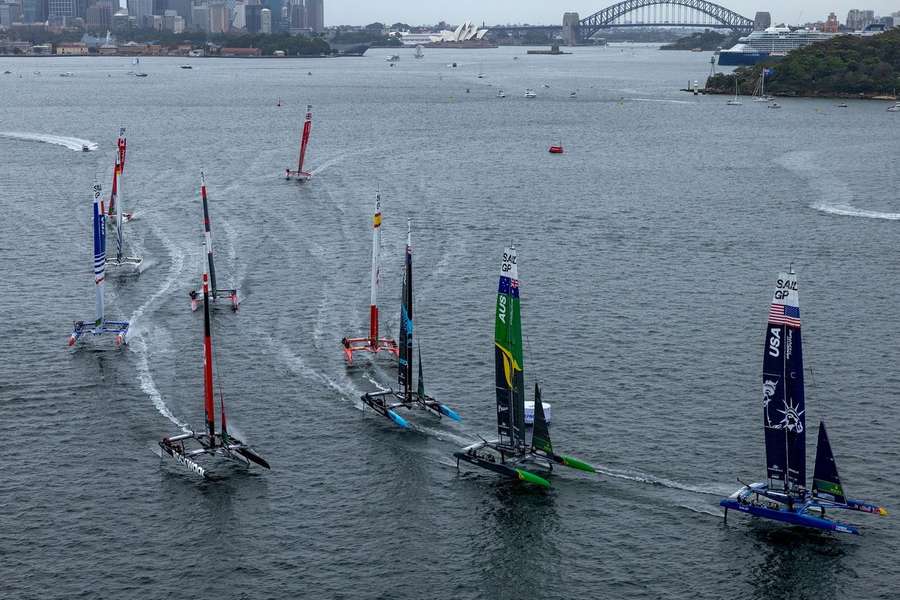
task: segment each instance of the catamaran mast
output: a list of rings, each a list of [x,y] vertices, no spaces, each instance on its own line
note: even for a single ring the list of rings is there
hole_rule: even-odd
[[[298,164],[298,172],[302,174],[304,161],[311,130],[311,123],[312,117],[311,113],[312,105],[307,105],[307,111],[302,136]]]
[[[413,319],[412,266],[411,220],[408,218],[407,223],[408,227],[405,260],[405,267],[403,285],[403,296],[401,306],[401,327],[399,345],[399,362],[398,381],[406,401],[410,402],[412,398],[413,376],[413,343],[414,323]]]
[[[204,243],[207,253],[207,260],[209,275],[213,299],[217,294],[216,278],[215,271],[211,238],[210,221],[209,216],[207,191],[205,181],[205,175],[201,171],[201,193],[204,222]]]
[[[379,326],[378,323],[377,292],[380,275],[380,237],[381,215],[381,196],[379,191],[376,195],[375,212],[373,220],[373,236],[371,280],[370,319],[370,328],[369,343],[374,348],[378,347]]]
[[[93,266],[96,292],[96,318],[95,325],[99,327],[104,322],[105,276],[106,254],[106,228],[101,199],[100,200],[102,189],[100,183],[94,183],[93,188],[93,230],[94,262]]]
[[[204,379],[204,404],[207,430],[211,445],[215,447],[215,438],[213,384],[213,367],[209,302],[209,286],[208,275],[205,268],[202,277],[202,284],[204,304],[204,348],[203,357]],[[223,426],[224,424],[224,412],[223,414]]]

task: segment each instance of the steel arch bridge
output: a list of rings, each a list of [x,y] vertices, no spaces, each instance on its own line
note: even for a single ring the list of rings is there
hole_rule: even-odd
[[[736,31],[751,31],[754,24],[753,20],[744,17],[724,7],[705,0],[623,0],[591,15],[579,21],[579,38],[588,39],[602,29],[613,27],[640,27],[664,25],[729,29]],[[643,20],[639,22],[627,21],[623,18],[631,13],[650,13],[650,20]],[[691,19],[685,17],[692,17],[696,21],[707,22],[683,22]],[[696,18],[697,14],[706,15],[705,19]]]

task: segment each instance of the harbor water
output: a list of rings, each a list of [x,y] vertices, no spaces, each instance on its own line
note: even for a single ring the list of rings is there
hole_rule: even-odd
[[[709,71],[709,53],[661,52],[651,46],[609,46],[561,56],[526,56],[524,49],[428,50],[420,61],[407,49],[394,67],[377,48],[362,58],[270,60],[147,58],[137,79],[128,58],[1,58],[0,149],[0,322],[0,422],[5,468],[0,493],[0,597],[12,599],[173,597],[402,599],[745,598],[887,599],[896,597],[900,507],[898,263],[900,120],[879,103],[784,99],[778,112],[746,99],[742,107],[677,91]],[[862,526],[862,537],[821,534],[732,514],[725,525],[718,499],[764,474],[761,377],[764,326],[776,274],[792,265],[799,275],[807,390],[807,447],[811,466],[819,420],[825,420],[847,494],[883,503],[892,516],[838,515]],[[527,389],[538,380],[553,411],[553,446],[600,467],[599,476],[557,469],[546,493],[455,465],[455,449],[496,433],[492,340],[499,262],[506,245],[518,247]],[[361,408],[360,393],[396,384],[396,369],[386,356],[346,369],[339,340],[367,333],[372,209],[379,190],[383,206],[382,332],[396,337],[407,217],[413,218],[416,330],[427,391],[463,415],[461,424],[407,412],[413,432]],[[204,481],[159,460],[157,441],[203,423],[201,313],[191,313],[188,292],[199,284],[203,234],[198,180],[206,173],[219,286],[240,288],[241,309],[213,313],[215,365],[231,428],[272,464],[272,470],[231,471],[219,481]],[[130,252],[145,257],[141,277],[107,280],[107,316],[132,322],[128,347],[116,349],[111,338],[65,348],[73,320],[93,320],[91,185],[98,180],[108,195],[118,127],[128,128],[124,207],[137,215],[127,228]],[[308,184],[284,181],[284,168],[294,168],[306,104],[314,106]],[[547,147],[561,141],[566,154],[550,155]]]

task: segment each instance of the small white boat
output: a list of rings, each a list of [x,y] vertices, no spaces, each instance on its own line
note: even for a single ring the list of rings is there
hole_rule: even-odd
[[[848,104],[846,103],[841,103],[836,106],[839,108],[848,108]]]
[[[900,102],[896,102],[894,105],[887,108],[887,112],[900,112]]]
[[[501,89],[499,89],[497,94],[497,98],[506,98],[506,96],[505,92]]]
[[[524,97],[528,99],[533,99],[537,97],[537,95],[532,88],[527,88],[525,91]]]
[[[73,77],[74,75],[74,73],[70,72],[64,72],[59,75],[62,77]]]
[[[770,104],[769,103],[768,108],[774,109],[778,109],[782,108],[782,106],[776,102],[774,102]]]
[[[179,66],[182,69],[192,69],[192,65],[186,64],[184,64]]]
[[[545,82],[542,86],[543,88],[548,89],[550,88],[550,85],[546,83]]]
[[[572,99],[576,99],[577,97],[577,92],[575,91],[571,91],[569,95],[569,98]]]

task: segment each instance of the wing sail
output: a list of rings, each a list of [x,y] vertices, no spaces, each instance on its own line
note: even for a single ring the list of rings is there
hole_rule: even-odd
[[[525,445],[523,360],[517,255],[515,248],[506,248],[503,254],[496,307],[495,330],[495,376],[498,430],[501,444],[522,449]]]
[[[796,273],[779,273],[769,314],[764,345],[763,378],[763,397],[767,474],[770,481],[780,482],[786,492],[794,492],[799,488],[805,488],[806,472],[805,443],[805,409],[799,299]]]

